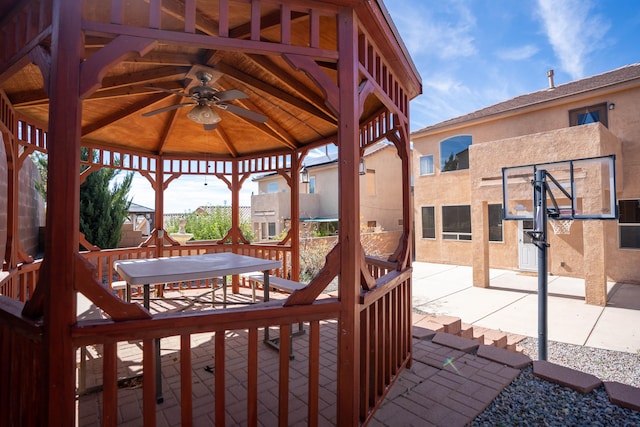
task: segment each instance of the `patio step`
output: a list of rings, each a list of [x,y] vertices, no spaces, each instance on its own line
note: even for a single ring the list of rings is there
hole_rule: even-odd
[[[475,330],[477,330],[477,333],[482,333],[484,336],[484,344],[493,346],[499,348],[506,348],[508,343],[507,334],[503,332],[487,328],[478,327],[474,327]]]
[[[425,314],[421,322],[429,322],[435,324],[441,325],[442,329],[442,332],[458,336],[462,329],[462,323],[460,318],[446,315]],[[435,330],[437,329],[431,328],[429,328]]]
[[[479,328],[476,326],[464,323],[462,323],[462,332],[459,336],[466,338],[472,339],[480,344],[485,344],[485,339],[482,328]]]
[[[435,332],[443,332],[463,338],[471,339],[482,345],[487,345],[511,351],[518,351],[517,344],[525,338],[525,336],[482,327],[465,323],[462,323],[461,319],[453,316],[429,314],[421,314],[413,313],[413,324],[418,327],[428,329]]]

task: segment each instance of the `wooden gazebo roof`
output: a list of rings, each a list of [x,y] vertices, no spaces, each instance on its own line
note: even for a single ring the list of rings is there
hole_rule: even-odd
[[[336,94],[338,50],[336,10],[342,4],[355,5],[367,25],[368,33],[361,35],[362,41],[376,47],[383,56],[370,58],[372,67],[380,73],[380,88],[387,84],[398,85],[400,103],[405,103],[422,91],[417,75],[381,2],[335,1],[313,6],[293,1],[289,7],[290,19],[284,28],[279,4],[258,1],[261,18],[258,26],[246,20],[253,12],[251,2],[229,1],[227,28],[222,28],[218,7],[205,7],[205,2],[196,1],[195,17],[184,16],[184,1],[162,1],[156,27],[183,33],[172,40],[149,42],[147,29],[137,27],[149,19],[149,4],[140,7],[122,4],[120,14],[122,23],[130,28],[129,35],[109,34],[108,23],[116,12],[99,0],[83,1],[87,25],[82,60],[85,68],[103,67],[106,61],[115,62],[99,72],[102,80],[82,82],[82,144],[133,149],[151,154],[184,157],[232,158],[301,149],[307,146],[330,141],[337,133]],[[17,64],[0,74],[0,86],[16,110],[31,122],[47,126],[49,119],[49,96],[38,61],[45,61],[53,39],[45,35],[38,41],[41,57],[32,54],[32,61]],[[186,116],[192,107],[184,107],[147,117],[143,113],[191,100],[155,88],[186,92],[199,83],[197,71],[207,72],[212,76],[211,87],[221,91],[237,89],[249,96],[229,103],[266,116],[268,121],[261,123],[247,119],[221,109],[216,109],[222,120],[215,130],[205,131],[203,125],[192,121]],[[379,113],[385,106],[378,96],[367,96],[361,118],[363,122]],[[5,22],[18,18],[12,15],[12,7],[19,2],[3,0],[0,4],[0,16],[6,16]],[[204,37],[217,35],[226,33],[225,43],[207,46]],[[312,66],[304,56],[314,51],[318,58]],[[274,46],[272,53],[263,49],[271,42]],[[367,80],[361,75],[358,85]]]

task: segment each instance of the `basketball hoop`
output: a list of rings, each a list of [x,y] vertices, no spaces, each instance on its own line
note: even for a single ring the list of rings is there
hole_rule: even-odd
[[[558,235],[566,235],[570,233],[571,224],[575,221],[571,219],[565,220],[556,220],[549,218],[549,222],[551,225],[555,234]]]

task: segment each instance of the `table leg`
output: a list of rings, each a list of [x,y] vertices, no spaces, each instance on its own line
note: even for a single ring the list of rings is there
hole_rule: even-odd
[[[144,307],[148,310],[150,310],[150,284],[146,284],[142,287],[144,288],[143,295],[143,303]]]
[[[222,276],[222,280],[223,298],[223,304],[225,307],[226,309],[227,295],[227,286],[226,288],[227,280],[227,276]]]
[[[154,340],[156,360],[156,399],[157,403],[163,403],[162,383],[161,370],[160,338]],[[147,310],[150,310],[150,284],[144,284],[144,298],[143,302],[144,306]]]
[[[156,399],[157,403],[163,403],[162,381],[161,370],[161,355],[160,338],[156,339],[155,340],[156,366]]]
[[[264,302],[268,302],[269,300],[269,272],[270,271],[266,270],[262,273],[264,274],[263,281]],[[264,335],[264,342],[267,343],[270,341],[269,334],[269,325],[265,326]]]

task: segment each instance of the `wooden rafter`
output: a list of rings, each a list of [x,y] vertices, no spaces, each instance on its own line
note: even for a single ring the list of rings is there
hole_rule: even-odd
[[[273,96],[286,103],[319,118],[333,124],[337,122],[335,117],[329,115],[315,105],[294,96],[282,90],[255,77],[241,71],[227,64],[220,62],[214,66],[226,75],[255,89]],[[280,76],[284,81],[285,76]]]
[[[324,103],[324,99],[298,81],[295,76],[283,68],[278,66],[270,59],[264,56],[249,54],[248,57],[263,70],[267,72],[273,77],[279,79],[279,83],[284,86],[289,88],[292,92],[297,93],[304,99],[308,101],[313,108],[324,112],[326,121],[336,124],[337,122],[335,115]],[[308,105],[299,107],[303,110],[312,114],[315,114],[307,109]],[[294,97],[300,105],[300,99]],[[291,104],[297,106],[297,104]]]
[[[114,123],[125,118],[135,114],[139,114],[140,110],[156,103],[167,97],[167,94],[154,94],[149,97],[121,110],[117,111],[98,121],[83,126],[82,131],[82,137],[86,136],[101,129],[106,126]]]

